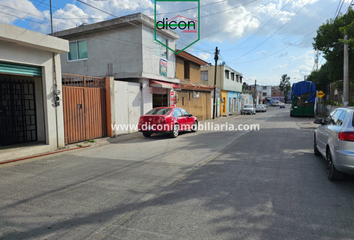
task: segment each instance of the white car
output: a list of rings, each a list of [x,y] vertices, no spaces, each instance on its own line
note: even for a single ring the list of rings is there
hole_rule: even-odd
[[[338,108],[332,111],[328,117],[325,120],[317,119],[313,122],[321,125],[315,130],[314,137],[314,155],[324,157],[327,161],[327,176],[329,180],[342,180],[346,176],[342,173],[354,174],[354,110],[353,106],[348,108]]]
[[[256,111],[259,112],[257,111],[266,112],[266,106],[262,104],[260,104],[256,106]]]
[[[256,114],[256,110],[254,106],[252,105],[244,105],[241,110],[241,115],[247,115],[245,114],[254,115]]]

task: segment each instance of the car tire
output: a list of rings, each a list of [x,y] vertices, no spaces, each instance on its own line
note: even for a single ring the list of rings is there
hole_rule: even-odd
[[[345,176],[344,173],[338,171],[335,167],[333,163],[331,154],[329,150],[327,152],[327,175],[328,179],[332,181],[335,180],[343,180]]]
[[[179,125],[177,124],[176,123],[173,127],[172,132],[171,130],[170,136],[173,138],[177,138],[179,133]]]
[[[149,137],[153,134],[148,132],[147,132],[143,132],[143,136],[145,137]]]
[[[191,129],[192,132],[197,132],[198,130],[198,123],[199,122],[195,121]]]
[[[321,154],[318,149],[316,145],[316,135],[314,135],[314,155],[316,156],[320,156]]]

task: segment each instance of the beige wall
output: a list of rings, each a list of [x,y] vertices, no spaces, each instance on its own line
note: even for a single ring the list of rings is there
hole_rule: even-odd
[[[176,62],[176,78],[181,79],[179,80],[184,80],[184,62],[183,58],[179,57],[177,57]]]
[[[197,117],[199,121],[203,120],[210,119],[211,113],[211,93],[209,92],[199,92],[199,97],[197,98],[193,98],[193,91],[189,90],[183,90],[179,92],[177,92],[178,100],[176,107],[181,107],[185,109],[190,113]]]
[[[201,71],[208,71],[208,85],[214,85],[214,78],[215,70],[215,66],[205,66],[203,67],[202,67]],[[223,81],[221,81],[223,78],[224,70],[224,66],[222,66],[218,65],[217,67],[216,84],[217,87],[223,89]]]
[[[200,65],[197,64],[193,62],[189,61],[190,63],[190,77],[189,81],[196,83],[201,83],[200,74]],[[182,58],[177,56],[176,71],[176,78],[180,79],[181,80],[188,80],[184,78],[184,62],[189,60],[185,60]]]

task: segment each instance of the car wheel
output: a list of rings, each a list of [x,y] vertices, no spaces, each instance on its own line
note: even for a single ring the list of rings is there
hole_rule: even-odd
[[[192,132],[197,132],[198,130],[198,123],[199,122],[195,121],[191,129]]]
[[[176,123],[173,127],[172,132],[170,134],[172,138],[177,138],[177,137],[179,133],[179,125],[177,124]]]
[[[344,178],[344,173],[338,171],[335,167],[333,163],[332,157],[330,152],[328,149],[327,154],[327,175],[328,179],[332,181],[335,180],[343,180]]]
[[[143,132],[143,136],[146,137],[150,137],[152,133],[147,132]]]
[[[321,154],[318,149],[316,145],[316,135],[314,135],[314,155],[316,156],[320,156]]]

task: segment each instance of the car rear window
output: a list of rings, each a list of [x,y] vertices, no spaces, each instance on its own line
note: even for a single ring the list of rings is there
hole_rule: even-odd
[[[244,105],[244,108],[252,108],[254,106],[250,105]]]
[[[151,110],[147,113],[145,114],[147,115],[166,115],[170,113],[171,112],[171,108],[156,108]]]
[[[354,128],[354,114],[353,112],[352,119],[352,125]]]

